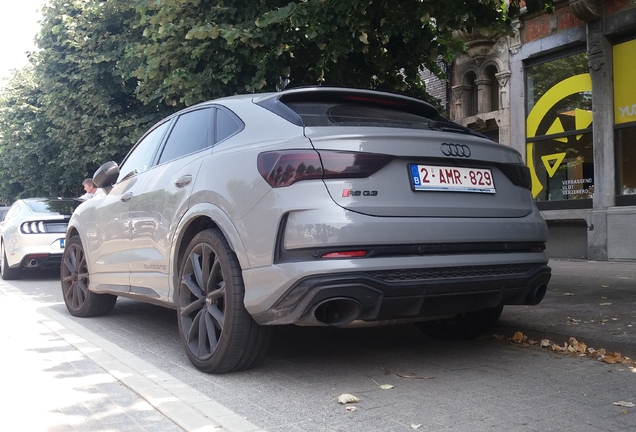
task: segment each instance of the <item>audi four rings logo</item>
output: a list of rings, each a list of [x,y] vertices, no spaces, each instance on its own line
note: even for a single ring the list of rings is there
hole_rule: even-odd
[[[441,149],[442,153],[447,156],[466,157],[470,157],[471,153],[470,148],[466,145],[457,144],[449,143],[441,143]]]

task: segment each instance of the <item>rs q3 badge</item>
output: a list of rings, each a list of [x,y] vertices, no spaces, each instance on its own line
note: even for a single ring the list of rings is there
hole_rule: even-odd
[[[372,191],[364,190],[366,191],[348,189],[344,189],[342,195],[342,197],[358,197],[356,196],[374,197],[378,195],[378,191]]]

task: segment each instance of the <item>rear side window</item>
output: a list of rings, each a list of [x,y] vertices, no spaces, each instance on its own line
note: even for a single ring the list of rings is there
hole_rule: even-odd
[[[211,109],[202,109],[183,114],[178,119],[168,138],[160,158],[159,164],[173,160],[185,155],[199,151],[211,145],[209,133],[211,122]]]
[[[240,127],[234,119],[227,113],[221,109],[217,109],[216,120],[216,142],[220,142],[227,138],[236,133],[240,130]]]
[[[300,116],[305,126],[311,127],[320,126],[354,126],[377,127],[390,127],[420,129],[427,129],[430,119],[413,114],[388,108],[368,105],[364,104],[346,103],[300,102],[287,102],[287,106]]]

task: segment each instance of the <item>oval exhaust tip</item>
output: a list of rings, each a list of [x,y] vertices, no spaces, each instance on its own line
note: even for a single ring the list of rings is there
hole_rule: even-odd
[[[314,317],[320,322],[332,326],[338,326],[347,324],[357,319],[361,313],[362,310],[359,302],[350,298],[334,298],[325,300],[317,305],[314,310]]]
[[[545,284],[541,284],[537,289],[528,295],[524,304],[529,305],[536,305],[540,303],[543,299],[546,293],[547,289],[547,285]]]

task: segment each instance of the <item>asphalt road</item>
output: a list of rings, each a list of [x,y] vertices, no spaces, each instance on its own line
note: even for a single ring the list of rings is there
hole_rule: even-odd
[[[47,316],[62,316],[131,355],[176,379],[176,383],[196,390],[199,394],[216,402],[262,430],[273,432],[352,431],[370,432],[411,431],[636,431],[636,408],[614,405],[620,401],[636,403],[636,370],[624,365],[610,365],[587,358],[554,353],[536,346],[521,347],[490,337],[459,343],[439,342],[426,337],[410,325],[346,330],[323,328],[282,327],[277,329],[274,343],[263,365],[244,372],[221,375],[203,375],[190,365],[180,343],[175,311],[124,299],[119,300],[113,312],[105,317],[81,319],[71,317],[65,309],[56,272],[24,273],[22,281],[3,282]],[[335,399],[344,392],[360,398],[355,411],[349,411]],[[134,389],[139,396],[153,402],[142,390]],[[118,361],[127,362],[127,355],[121,355]],[[27,371],[3,371],[0,373],[23,373]],[[385,384],[393,385],[392,389],[379,388]],[[10,389],[3,387],[1,392],[6,394]],[[3,357],[12,354],[3,350]],[[213,430],[233,430],[227,427]]]

